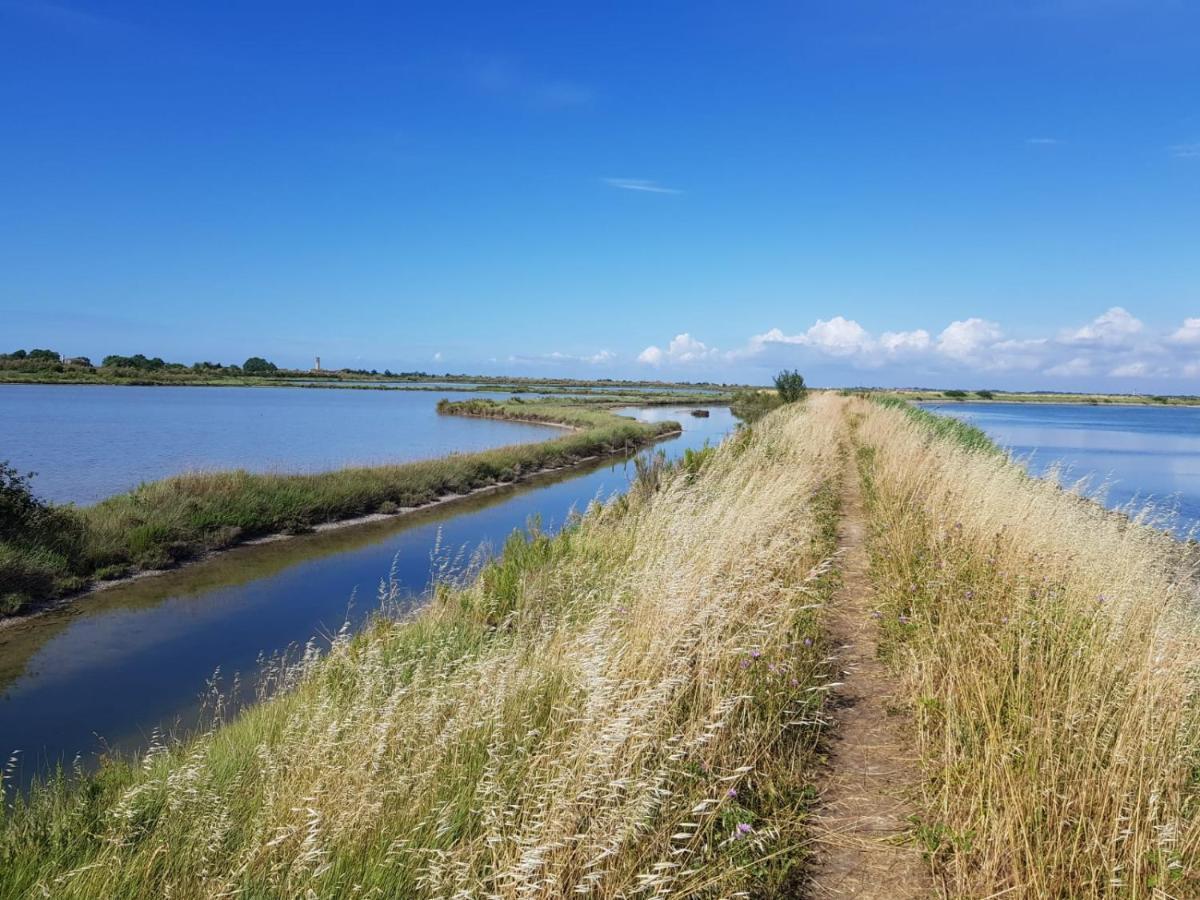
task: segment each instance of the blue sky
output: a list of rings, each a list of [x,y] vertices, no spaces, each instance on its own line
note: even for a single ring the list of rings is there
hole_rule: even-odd
[[[1038,2],[548,3],[72,3],[0,0],[0,345],[53,347],[72,354],[145,353],[186,361],[265,355],[281,363],[451,371],[762,380],[781,365],[798,366],[816,383],[1200,391],[1200,6],[1181,0],[1042,0]]]

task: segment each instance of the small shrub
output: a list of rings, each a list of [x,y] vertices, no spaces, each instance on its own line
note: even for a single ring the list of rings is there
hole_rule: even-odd
[[[782,370],[774,378],[776,390],[783,403],[791,403],[804,399],[807,393],[807,389],[804,377],[796,370]]]

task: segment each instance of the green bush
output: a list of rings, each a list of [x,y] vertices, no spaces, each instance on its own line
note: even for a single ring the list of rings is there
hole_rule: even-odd
[[[795,402],[804,399],[807,393],[807,389],[804,377],[796,370],[782,370],[774,378],[776,390],[782,402],[787,403]]]

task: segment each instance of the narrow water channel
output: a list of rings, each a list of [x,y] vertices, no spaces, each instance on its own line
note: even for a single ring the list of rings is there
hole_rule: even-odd
[[[440,562],[468,559],[475,552],[500,547],[509,534],[537,517],[546,532],[560,528],[571,512],[626,488],[633,471],[632,460],[609,460],[399,518],[257,546],[242,547],[185,569],[99,592],[63,610],[0,631],[0,753],[5,761],[19,750],[15,782],[21,784],[58,763],[92,767],[104,752],[134,753],[146,747],[154,731],[183,733],[198,724],[205,685],[216,673],[226,691],[237,677],[249,695],[262,657],[337,631],[345,621],[359,625],[375,607],[379,584],[392,573],[413,605],[420,603]],[[646,420],[677,419],[685,433],[657,445],[671,457],[721,439],[736,422],[727,409],[713,408],[709,418],[693,418],[686,407],[622,411]]]

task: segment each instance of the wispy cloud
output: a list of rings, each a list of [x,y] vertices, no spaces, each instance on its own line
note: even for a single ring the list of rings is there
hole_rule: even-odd
[[[1200,159],[1200,141],[1195,142],[1172,145],[1167,148],[1171,156],[1180,159]]]
[[[656,181],[645,179],[621,178],[604,178],[604,182],[612,187],[624,190],[636,191],[660,194],[678,195],[684,192],[681,190],[660,185]]]
[[[1058,146],[1064,143],[1060,138],[1044,137],[1031,137],[1026,139],[1025,143],[1029,145],[1045,147]]]

